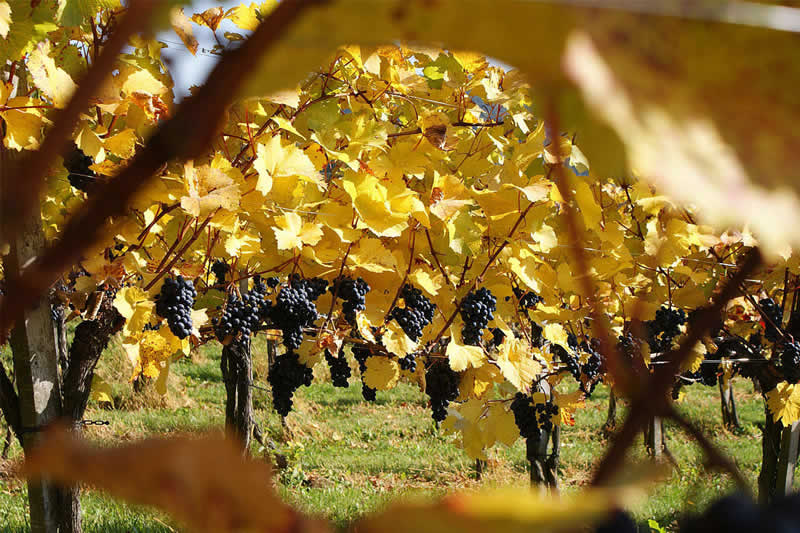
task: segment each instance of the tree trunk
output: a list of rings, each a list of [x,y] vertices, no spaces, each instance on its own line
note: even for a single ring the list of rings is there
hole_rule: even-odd
[[[526,438],[526,456],[530,464],[530,478],[531,486],[542,485],[556,492],[559,490],[558,475],[558,458],[560,446],[560,430],[559,426],[554,426],[551,432],[541,431],[538,439]],[[537,392],[543,392],[549,401],[551,398],[549,383],[543,381],[536,386]],[[552,439],[552,453],[548,455],[548,447]]]
[[[666,450],[665,437],[663,429],[663,420],[659,417],[653,417],[649,423],[645,430],[645,444],[647,452],[651,457],[660,458]]]
[[[61,416],[61,394],[58,363],[49,299],[45,294],[34,309],[27,310],[16,319],[10,340],[12,350],[19,418],[19,436],[26,453],[37,443],[40,430]],[[38,256],[44,246],[44,237],[41,224],[41,216],[37,207],[23,222],[23,230],[14,238],[9,240],[10,251],[3,259],[4,275],[8,285],[15,283],[24,265]],[[30,526],[33,533],[58,531],[60,492],[56,486],[44,480],[28,482],[28,496],[30,512]],[[17,155],[0,146],[0,189],[4,189],[9,180],[15,179],[13,165]],[[4,229],[7,223],[4,219],[0,224],[2,235],[9,235]],[[10,393],[7,389],[8,384],[4,382],[2,395],[6,397]]]

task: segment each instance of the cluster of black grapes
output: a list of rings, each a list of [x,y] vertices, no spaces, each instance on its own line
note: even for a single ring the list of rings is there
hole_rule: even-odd
[[[188,337],[191,333],[193,324],[191,314],[192,309],[197,292],[190,280],[186,280],[180,275],[176,278],[167,278],[162,286],[160,293],[156,298],[156,311],[159,316],[166,318],[170,329],[175,336],[181,339]]]
[[[417,365],[416,362],[416,353],[411,353],[397,360],[401,369],[411,372],[416,372]]]
[[[447,361],[435,361],[426,371],[426,392],[430,399],[433,419],[438,422],[443,421],[447,416],[447,409],[449,402],[455,400],[459,394],[459,374],[453,371]]]
[[[462,331],[463,341],[469,345],[479,345],[484,330],[487,326],[490,320],[494,319],[494,312],[496,309],[496,299],[488,289],[483,287],[475,291],[471,291],[465,298],[461,306],[460,313],[464,323]]]
[[[349,277],[339,277],[334,282],[329,289],[331,293],[336,292],[336,297],[343,301],[342,308],[346,322],[355,325],[356,316],[357,312],[365,309],[365,300],[366,294],[370,291],[370,287],[365,280],[361,278],[353,279]]]
[[[286,417],[292,408],[294,391],[301,386],[310,386],[313,380],[313,373],[312,369],[300,363],[298,353],[290,351],[277,357],[269,370],[268,381],[271,386],[274,408],[280,415]]]
[[[648,341],[651,351],[655,353],[665,352],[671,350],[673,339],[681,334],[680,326],[686,323],[687,317],[684,309],[676,309],[665,305],[658,309],[654,320],[646,323],[648,337]]]
[[[515,422],[523,438],[536,440],[540,437],[542,432],[552,432],[553,426],[551,417],[557,415],[559,411],[557,405],[552,403],[546,403],[534,404],[531,396],[518,392],[511,403],[510,408],[514,416]]]
[[[303,334],[303,328],[312,326],[319,316],[314,302],[324,293],[327,286],[327,282],[318,278],[306,280],[293,276],[289,286],[283,287],[277,297],[271,316],[272,321],[283,333],[283,343],[289,351],[296,350],[302,344]]]
[[[407,336],[416,342],[422,335],[423,329],[433,321],[434,314],[436,306],[417,288],[409,284],[405,284],[401,292],[401,296],[405,303],[405,307],[395,307],[390,311],[389,319],[395,319]]]
[[[215,332],[220,342],[229,335],[235,336],[239,333],[246,337],[256,332],[264,321],[270,319],[272,304],[266,297],[266,288],[260,277],[256,277],[253,290],[247,293],[242,298],[230,293],[222,316],[219,320],[215,319],[211,322],[215,325]]]
[[[581,373],[585,380],[581,380],[581,389],[587,396],[591,396],[594,389],[599,381],[604,370],[604,362],[603,358],[595,346],[596,342],[593,338],[591,344],[582,343],[581,347],[590,355],[581,367]]]
[[[800,379],[800,342],[782,342],[780,358],[781,368],[784,378],[791,383],[797,383]]]
[[[576,356],[567,351],[564,347],[559,344],[551,344],[551,352],[558,358],[558,360],[566,366],[566,370],[571,374],[576,381],[580,381],[581,367],[579,360]]]
[[[68,179],[70,184],[77,189],[88,193],[97,182],[97,174],[89,168],[94,162],[92,157],[87,155],[79,147],[76,146],[65,156],[63,164],[68,173]]]
[[[544,300],[533,291],[524,291],[518,287],[514,287],[513,292],[519,303],[520,310],[534,309],[538,303],[542,302]]]
[[[324,354],[330,370],[331,380],[334,387],[346,388],[350,385],[348,381],[351,376],[351,370],[344,353],[343,349],[339,349],[338,357],[334,357],[329,350],[325,349]]]
[[[219,259],[215,260],[210,269],[216,278],[217,284],[221,284],[225,283],[226,276],[229,270],[227,263],[224,260]]]
[[[780,338],[780,333],[778,329],[782,326],[782,319],[783,313],[781,307],[771,298],[765,298],[759,301],[759,305],[764,313],[769,319],[764,321],[765,323],[765,328],[764,335],[770,342],[775,342]]]
[[[371,350],[367,346],[360,344],[354,344],[352,348],[352,352],[359,366],[359,370],[362,376],[362,395],[364,399],[371,402],[376,400],[376,390],[367,386],[363,381],[363,376],[366,371],[366,360],[371,354]]]

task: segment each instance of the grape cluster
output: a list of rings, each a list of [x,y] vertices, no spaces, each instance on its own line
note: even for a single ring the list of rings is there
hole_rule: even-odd
[[[782,317],[783,313],[781,307],[777,305],[775,301],[771,298],[764,298],[759,301],[759,305],[764,313],[770,320],[764,320],[765,324],[764,336],[771,342],[776,342],[780,335],[778,328],[782,327]]]
[[[317,277],[308,279],[304,279],[296,273],[291,275],[289,280],[292,287],[304,291],[310,301],[316,301],[321,295],[325,293],[328,286],[328,281]]]
[[[93,188],[97,181],[97,174],[89,168],[94,162],[92,157],[86,154],[76,146],[65,156],[63,164],[68,172],[68,179],[70,184],[77,189],[88,193]]]
[[[580,381],[581,369],[580,363],[577,357],[569,352],[559,344],[552,344],[550,348],[555,357],[566,366],[566,370],[571,374],[576,381]]]
[[[520,310],[524,311],[528,309],[534,309],[538,303],[542,302],[544,299],[532,291],[525,291],[517,287],[513,287],[513,292],[518,301]]]
[[[687,318],[685,311],[681,309],[677,309],[664,305],[656,311],[655,319],[646,323],[648,336],[648,342],[652,352],[665,352],[671,350],[673,339],[681,333],[680,326],[685,323]]]
[[[282,288],[277,297],[271,316],[272,321],[283,333],[283,343],[290,352],[300,347],[303,337],[303,328],[311,326],[318,318],[317,308],[314,302],[320,295],[318,283],[309,283],[304,280],[299,280],[289,286]]]
[[[349,277],[340,277],[335,280],[333,284],[329,289],[331,293],[336,292],[336,297],[343,301],[342,308],[346,322],[355,325],[356,316],[357,312],[365,309],[365,298],[370,289],[369,285],[361,278],[353,279]]]
[[[517,426],[522,437],[528,439],[538,439],[542,432],[551,432],[553,428],[552,417],[558,414],[559,410],[557,405],[552,403],[544,403],[534,404],[531,397],[520,392],[517,392],[510,406],[512,412]]]
[[[235,336],[239,333],[246,337],[256,332],[263,321],[269,318],[271,313],[271,302],[266,299],[266,288],[257,277],[253,290],[245,294],[241,299],[234,294],[229,294],[228,299],[222,317],[218,320],[214,319],[215,331],[218,339],[222,341],[229,335]]]
[[[800,379],[800,343],[796,342],[787,342],[783,343],[780,357],[781,369],[783,373],[783,377],[790,383],[797,383]]]
[[[489,290],[483,287],[475,291],[471,291],[465,298],[461,306],[460,312],[464,323],[462,331],[463,341],[469,345],[478,345],[483,334],[483,330],[487,327],[489,321],[493,319],[496,308],[496,299]]]
[[[399,365],[401,369],[411,372],[416,372],[417,365],[416,362],[416,353],[410,353],[403,357],[398,360]]]
[[[351,370],[344,353],[343,349],[339,350],[338,357],[334,357],[329,350],[325,349],[325,358],[329,366],[331,376],[331,380],[334,387],[346,388],[350,385],[348,381],[351,376]]]
[[[371,350],[367,346],[360,344],[354,344],[352,348],[352,352],[359,366],[359,370],[362,376],[362,395],[365,400],[372,402],[376,400],[376,390],[367,386],[363,381],[363,377],[366,370],[366,360],[371,354]]]
[[[192,327],[192,319],[191,312],[197,293],[191,281],[179,276],[175,278],[167,278],[162,286],[159,294],[156,298],[156,311],[159,316],[167,319],[169,327],[173,334],[181,339],[188,337],[191,333]]]
[[[389,319],[395,319],[407,336],[416,342],[422,335],[423,329],[433,321],[434,314],[436,306],[417,288],[409,284],[405,284],[401,292],[401,296],[405,303],[405,307],[395,307],[390,311]]]
[[[268,287],[273,289],[277,287],[280,283],[280,281],[278,277],[270,277],[266,279],[266,283]]]
[[[294,392],[301,386],[310,386],[313,380],[313,373],[312,369],[300,363],[298,354],[290,350],[287,354],[278,355],[269,369],[268,381],[271,386],[274,408],[280,415],[285,417],[292,409]]]
[[[219,259],[215,260],[210,269],[216,278],[218,284],[225,283],[226,274],[228,273],[229,269],[227,264],[224,260]]]
[[[453,371],[447,361],[435,361],[426,371],[426,392],[430,399],[433,419],[438,422],[443,421],[447,416],[447,409],[449,402],[455,400],[459,394],[459,385],[460,379],[459,374]]]

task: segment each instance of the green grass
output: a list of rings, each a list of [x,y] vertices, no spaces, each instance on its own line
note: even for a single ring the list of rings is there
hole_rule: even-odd
[[[359,381],[347,389],[337,389],[324,382],[300,390],[296,396],[295,409],[286,420],[292,436],[286,438],[278,416],[271,410],[269,392],[254,388],[255,416],[265,435],[277,444],[279,452],[288,458],[288,467],[278,473],[282,496],[308,513],[328,517],[341,527],[397,498],[409,495],[437,496],[452,490],[504,485],[526,486],[528,473],[521,440],[514,447],[492,449],[488,471],[481,482],[474,480],[473,464],[458,446],[456,436],[442,434],[432,423],[425,397],[415,386],[402,384],[395,391],[378,393],[378,401],[373,404],[362,401]],[[204,346],[194,359],[174,363],[169,396],[161,398],[148,386],[136,394],[129,383],[130,367],[117,345],[109,348],[97,370],[99,374],[113,384],[116,409],[102,409],[92,402],[85,417],[110,421],[110,426],[88,429],[89,437],[108,444],[150,435],[218,428],[224,423],[224,391],[219,368],[219,345]],[[665,481],[653,487],[647,500],[634,511],[639,520],[653,519],[672,530],[680,513],[701,507],[733,486],[726,476],[705,471],[699,449],[674,427],[667,425],[667,444],[678,466]],[[764,422],[763,402],[747,382],[739,380],[734,384],[742,429],[734,433],[722,429],[717,388],[689,387],[681,409],[734,460],[754,487],[760,463],[760,423]],[[576,425],[563,428],[560,477],[565,492],[575,491],[589,482],[592,468],[608,444],[600,432],[606,416],[608,390],[601,386],[576,417]],[[176,526],[163,514],[113,501],[95,491],[85,491],[82,497],[85,532],[169,531]],[[26,486],[3,473],[9,468],[0,468],[0,531],[26,531]],[[254,355],[255,381],[260,386],[266,386],[264,345],[256,342]],[[640,438],[631,455],[635,461],[647,461]],[[256,457],[264,457],[266,452],[256,443],[251,450]],[[11,448],[11,459],[21,457],[16,443]],[[619,421],[627,409],[620,404]]]

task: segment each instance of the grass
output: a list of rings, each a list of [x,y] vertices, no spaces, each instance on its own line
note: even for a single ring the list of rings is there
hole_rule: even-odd
[[[287,439],[278,416],[271,410],[269,392],[254,388],[255,418],[266,436],[277,443],[278,451],[288,459],[288,466],[279,473],[279,489],[284,497],[308,513],[328,517],[341,527],[397,498],[410,495],[437,496],[453,490],[502,485],[526,486],[528,477],[522,441],[511,448],[496,448],[491,451],[488,470],[481,481],[475,480],[473,464],[459,447],[455,436],[442,434],[432,423],[424,395],[415,386],[403,384],[391,392],[378,392],[378,402],[368,404],[361,399],[360,383],[354,380],[348,389],[337,389],[326,383],[317,383],[296,393],[295,409],[286,420],[291,436]],[[224,421],[224,389],[219,368],[219,345],[204,346],[191,358],[173,364],[168,396],[161,398],[149,385],[136,394],[129,383],[130,365],[118,345],[109,347],[98,367],[98,374],[112,384],[116,409],[104,409],[92,402],[87,412],[87,419],[109,420],[109,426],[87,428],[89,437],[108,444],[147,436],[220,427]],[[633,511],[640,521],[652,519],[673,530],[681,513],[698,509],[732,487],[728,477],[705,470],[699,449],[674,427],[666,425],[667,444],[678,465],[666,481],[654,486],[647,501]],[[689,387],[681,409],[734,460],[753,487],[759,470],[761,438],[758,424],[764,422],[763,403],[747,381],[739,380],[734,384],[742,429],[733,433],[722,428],[717,388]],[[563,428],[560,477],[565,492],[572,492],[589,483],[592,468],[608,444],[600,432],[606,416],[608,390],[601,386],[576,417],[576,425]],[[153,510],[124,505],[93,491],[85,491],[82,497],[84,529],[88,532],[172,531],[177,528],[168,517]],[[10,462],[0,463],[0,531],[27,531],[26,487],[7,473],[13,460],[19,459],[21,453],[16,443],[11,447]],[[266,386],[266,358],[262,343],[254,343],[255,383]],[[647,461],[640,438],[631,455],[634,460]],[[256,442],[251,452],[261,458],[267,453]],[[625,412],[625,405],[618,406],[620,421]],[[317,367],[317,373],[325,374],[326,369]]]

